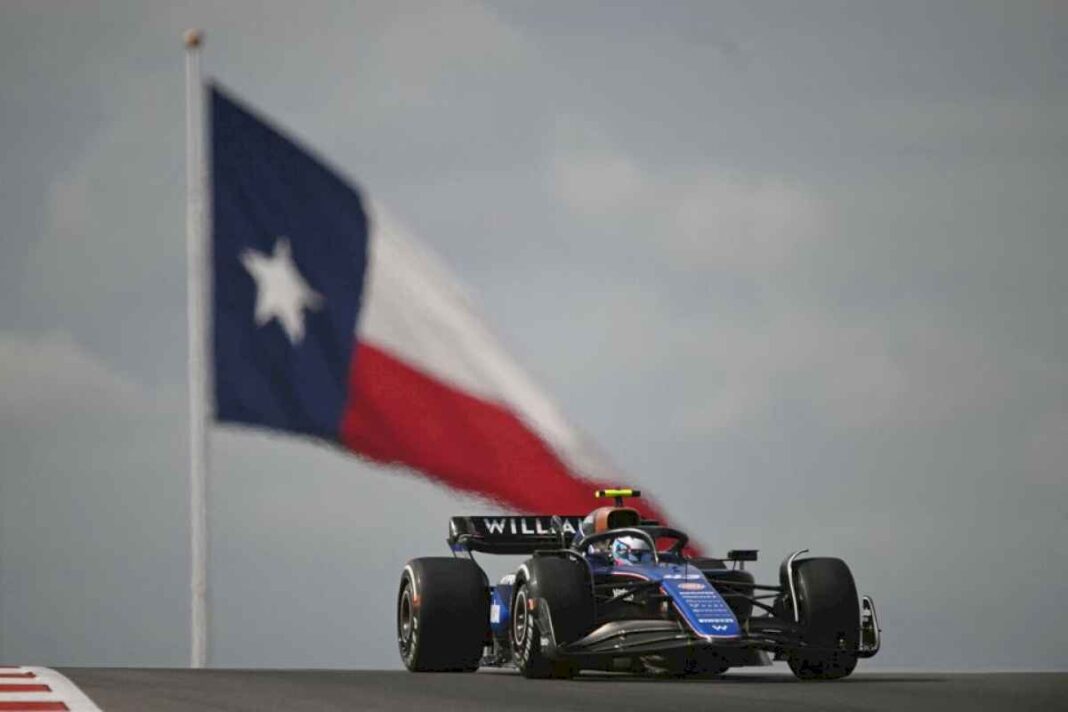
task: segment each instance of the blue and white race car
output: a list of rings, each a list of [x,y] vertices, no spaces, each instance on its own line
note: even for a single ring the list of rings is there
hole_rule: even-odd
[[[800,679],[837,679],[851,674],[859,659],[874,656],[880,648],[880,631],[872,598],[859,598],[850,569],[840,559],[805,557],[802,549],[783,560],[777,585],[758,585],[744,564],[758,558],[755,550],[733,550],[723,559],[689,557],[685,552],[688,539],[683,532],[641,518],[638,510],[624,506],[623,498],[641,496],[635,489],[597,491],[597,496],[615,498],[614,506],[598,508],[586,516],[468,516],[451,518],[448,540],[454,556],[412,559],[403,569],[397,599],[398,646],[404,663],[411,671],[473,671],[482,666],[513,666],[530,678],[569,677],[584,669],[684,675],[717,676],[732,667],[770,665],[772,659],[784,660]],[[473,552],[530,555],[517,571],[491,587]]]

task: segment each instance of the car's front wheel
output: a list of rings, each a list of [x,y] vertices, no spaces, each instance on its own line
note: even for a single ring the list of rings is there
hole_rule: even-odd
[[[512,613],[512,631],[513,659],[518,669],[525,677],[538,679],[543,678],[570,678],[576,673],[575,669],[568,663],[549,659],[546,655],[542,644],[543,634],[541,625],[531,603],[533,599],[529,586],[524,583],[516,591]]]
[[[589,631],[594,621],[594,608],[592,583],[586,563],[569,558],[540,557],[528,561],[524,566],[525,571],[513,595],[511,636],[514,661],[520,672],[528,678],[569,678],[578,670],[571,662],[548,658],[544,645],[551,637],[557,645],[573,642]]]
[[[798,602],[798,618],[805,646],[788,653],[787,662],[795,676],[803,680],[827,680],[843,678],[852,673],[857,663],[856,651],[859,641],[859,606],[855,584],[850,570],[842,560],[834,558],[809,558],[794,563],[794,580]]]

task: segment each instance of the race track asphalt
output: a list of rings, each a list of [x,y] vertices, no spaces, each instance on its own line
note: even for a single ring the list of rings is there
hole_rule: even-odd
[[[572,681],[531,681],[511,672],[487,671],[471,674],[414,674],[398,671],[318,671],[111,669],[65,668],[60,671],[87,693],[105,712],[188,712],[192,711],[261,712],[329,712],[347,710],[426,710],[434,712],[485,710],[544,712],[560,710],[583,712],[646,710],[729,710],[770,712],[840,710],[914,712],[959,710],[1024,712],[1068,710],[1068,673],[857,674],[841,682],[798,682],[786,671],[726,675],[716,680],[677,680],[584,674]]]

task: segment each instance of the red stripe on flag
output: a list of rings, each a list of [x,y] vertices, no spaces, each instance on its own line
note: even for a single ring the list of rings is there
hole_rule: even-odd
[[[45,684],[0,684],[0,693],[6,692],[10,693],[23,692],[50,692],[51,688]]]
[[[65,703],[60,702],[46,701],[32,701],[16,702],[0,701],[0,711],[9,712],[58,712],[70,710]]]
[[[505,407],[474,397],[427,375],[374,345],[359,341],[354,351],[349,384],[349,396],[339,433],[342,445],[375,461],[407,465],[453,488],[481,494],[520,511],[536,513],[583,513],[610,503],[595,499],[593,490],[627,483],[605,483],[587,480],[572,472],[531,429]],[[661,513],[646,499],[628,501],[646,516],[663,521]]]

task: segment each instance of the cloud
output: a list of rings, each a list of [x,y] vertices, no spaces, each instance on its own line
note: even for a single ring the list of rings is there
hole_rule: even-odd
[[[1023,465],[1041,482],[1058,487],[1063,495],[1068,493],[1068,484],[1065,477],[1065,464],[1068,460],[1068,412],[1063,406],[1042,416],[1035,424],[1028,439]],[[1066,379],[1061,378],[1062,387]]]
[[[817,197],[799,185],[777,177],[757,178],[707,171],[694,176],[689,180],[660,188],[661,200],[668,209],[661,243],[674,253],[679,261],[692,263],[695,267],[754,272],[782,268],[798,250],[824,237],[823,228],[823,207]]]
[[[180,125],[171,119],[180,111],[180,98],[166,85],[148,83],[115,100],[116,107],[136,105],[136,111],[115,111],[110,120],[93,132],[63,171],[54,176],[46,203],[47,221],[30,248],[22,287],[29,300],[38,305],[51,305],[68,313],[93,314],[112,306],[128,313],[131,303],[160,302],[163,296],[161,288],[181,283],[184,270],[182,151]],[[158,134],[147,130],[148,126],[168,127]]]
[[[649,372],[680,362],[698,376],[672,404],[676,424],[692,436],[759,429],[784,409],[830,430],[890,428],[921,434],[927,429],[958,422],[966,415],[998,413],[1005,403],[1041,373],[1021,371],[1021,360],[1031,357],[919,300],[889,300],[853,309],[812,285],[857,278],[860,270],[879,270],[879,264],[863,264],[862,244],[846,239],[837,210],[816,190],[784,176],[732,172],[711,168],[656,173],[619,149],[597,128],[570,117],[556,131],[558,143],[548,176],[553,192],[574,218],[592,226],[645,222],[649,259],[667,260],[683,285],[693,279],[702,282],[701,291],[673,290],[652,296],[643,285],[619,285],[608,313],[627,313],[641,344],[614,344],[619,362],[642,366]],[[1043,382],[1056,383],[1055,369],[1042,376]]]
[[[699,404],[684,417],[685,425],[694,431],[708,433],[725,429],[750,427],[786,402],[814,420],[835,428],[907,427],[926,428],[955,421],[965,413],[992,411],[1015,389],[1011,367],[994,347],[973,334],[938,323],[933,317],[893,315],[860,322],[811,307],[782,307],[771,318],[710,325],[706,332],[715,332],[716,341],[696,340],[690,358],[706,364],[708,378]]]
[[[84,349],[66,332],[29,333],[0,332],[0,427],[27,426],[47,426],[70,419],[84,419],[97,421],[102,417],[136,418],[175,409],[181,402],[180,394],[167,390],[153,391],[125,377]]]
[[[576,212],[588,216],[601,216],[617,211],[629,209],[648,187],[645,179],[635,164],[627,157],[617,153],[603,152],[586,152],[566,156],[558,155],[554,157],[552,178],[556,194],[567,207]]]
[[[420,87],[425,90],[455,72],[464,72],[485,68],[488,60],[495,64],[512,61],[518,58],[524,44],[520,36],[484,5],[468,2],[455,2],[446,4],[423,4],[399,9],[386,20],[376,38],[377,58],[399,87]]]
[[[579,129],[563,140],[570,144],[580,137],[595,143],[595,148],[559,148],[552,157],[549,176],[550,188],[560,201],[579,218],[648,222],[647,240],[677,265],[690,269],[721,270],[758,276],[784,268],[797,253],[828,238],[826,208],[815,192],[788,178],[732,172],[714,167],[663,174],[644,169],[627,153],[607,147],[607,141],[595,131]]]
[[[988,157],[993,151],[1010,158],[1019,158],[1020,148],[1040,150],[1047,145],[1050,137],[1059,137],[1063,141],[1068,123],[1068,103],[1051,95],[1040,105],[1017,98],[971,98],[967,101],[950,98],[933,98],[920,102],[884,98],[851,108],[855,114],[851,120],[864,126],[871,141],[914,149],[920,147],[954,148],[963,155]]]

